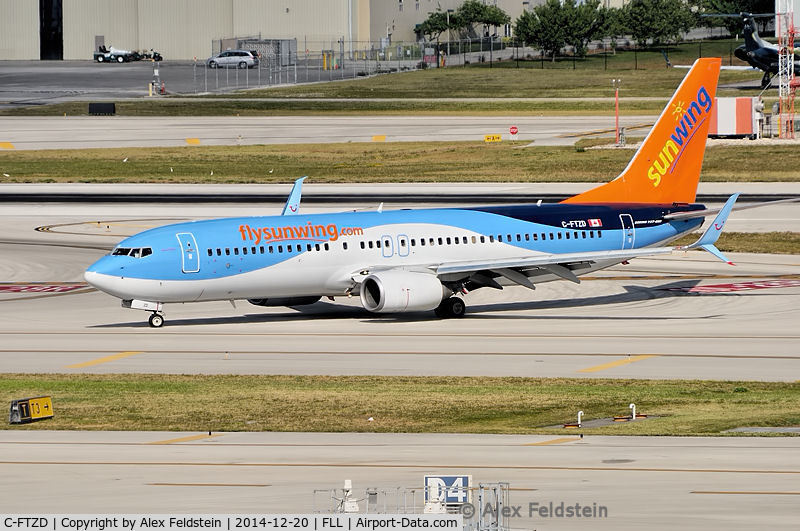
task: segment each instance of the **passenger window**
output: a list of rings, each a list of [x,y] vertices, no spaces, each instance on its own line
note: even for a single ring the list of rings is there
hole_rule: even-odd
[[[344,250],[347,250],[348,249],[348,245],[347,242],[343,242],[343,244],[342,245]]]
[[[550,240],[554,240],[555,238],[554,233],[549,233],[550,239]]]
[[[283,252],[283,248],[282,245],[278,245],[278,248],[277,246],[278,253],[282,253]]]
[[[360,244],[361,249],[364,249],[365,247],[365,242],[363,241],[361,241]]]
[[[270,245],[269,247],[268,245],[268,251],[271,255],[274,251],[274,247]]]
[[[299,244],[297,244],[296,247],[297,252],[301,252],[302,250],[302,246]]]
[[[257,254],[257,250],[255,246],[254,245],[251,249],[251,254]]]
[[[557,233],[557,237],[558,239],[562,239],[562,233]]]
[[[532,236],[533,237],[533,241],[537,241],[538,239],[538,235],[535,233],[533,233]]]
[[[439,245],[443,245],[443,238],[439,237],[438,239],[438,243]]]
[[[429,238],[429,244],[430,246],[434,246],[435,245],[435,241],[434,238]]]
[[[498,235],[497,237],[497,241],[499,242],[503,242],[503,239],[502,235]]]
[[[526,233],[525,235],[525,239],[526,241],[530,241],[530,234]]]
[[[329,243],[326,243],[325,242],[324,247],[326,251],[330,250]]]
[[[600,238],[602,237],[602,231],[598,230],[597,233],[597,237]]]
[[[477,243],[477,239],[476,236],[472,236],[471,239],[472,243],[475,244]]]
[[[494,241],[494,236],[492,235],[490,235],[489,238],[490,243],[493,243]]]
[[[594,238],[594,231],[589,231],[589,236],[590,238]]]
[[[234,248],[234,255],[239,255],[239,248]]]
[[[413,248],[416,244],[416,243],[415,239],[411,239],[410,242],[410,243]]]
[[[512,241],[512,236],[511,234],[507,234],[507,241],[510,242]]]
[[[369,249],[372,249],[373,247],[373,241],[369,241],[368,244]],[[317,246],[318,248],[318,245]]]
[[[381,247],[381,241],[379,240],[377,241],[376,242],[376,247],[380,249]]]
[[[210,249],[207,249],[207,252],[208,256],[212,256],[213,254],[213,253],[212,249],[208,248]]]
[[[586,239],[587,236],[586,231],[582,231],[582,238],[585,239]]]
[[[546,234],[547,233],[541,233],[541,240],[543,241],[547,239]]]
[[[406,241],[405,239],[401,239],[400,242],[400,246],[402,247],[406,247]]]
[[[246,247],[245,246],[242,250],[244,255],[247,255],[248,253],[248,248]]]
[[[485,236],[481,235],[480,237],[480,241],[481,243],[485,243]]]
[[[521,241],[521,236],[520,234],[516,234],[516,241],[519,242]]]
[[[420,244],[421,246],[425,246],[426,245],[425,241],[426,242],[425,238],[421,238],[420,240]],[[412,241],[413,243],[413,240]]]
[[[465,236],[462,237],[462,242],[463,244],[467,244],[468,242],[468,238]]]
[[[230,248],[225,248],[225,253],[228,257],[231,253],[230,252]]]
[[[312,249],[312,248],[311,244],[307,244],[307,251],[311,251]]]
[[[319,244],[315,244],[315,251],[320,251],[320,246]]]
[[[570,239],[570,234],[568,231],[566,234],[566,239]],[[559,236],[560,238],[560,233]]]
[[[574,231],[573,235],[574,239],[578,239],[579,238],[579,234],[578,231]]]
[[[457,237],[454,238],[454,243],[457,244],[459,244],[459,238]],[[447,238],[447,243],[450,244],[450,238]]]
[[[264,254],[265,252],[265,248],[264,246],[260,246],[260,254]]]

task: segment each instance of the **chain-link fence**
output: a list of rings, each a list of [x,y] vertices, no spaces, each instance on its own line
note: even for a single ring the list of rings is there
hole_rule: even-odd
[[[742,43],[733,39],[707,39],[643,48],[628,39],[608,39],[589,43],[584,54],[577,54],[569,47],[559,50],[554,56],[512,38],[489,38],[407,43],[331,41],[327,42],[299,42],[295,39],[265,39],[250,37],[212,41],[212,49],[218,52],[233,49],[248,50],[259,58],[258,64],[250,68],[237,68],[235,64],[227,68],[209,68],[208,59],[197,59],[193,65],[193,93],[204,93],[292,84],[352,79],[387,73],[421,69],[462,67],[473,65],[490,67],[556,69],[648,69],[690,64],[699,57],[723,57],[724,64],[747,66],[734,56],[734,49]]]

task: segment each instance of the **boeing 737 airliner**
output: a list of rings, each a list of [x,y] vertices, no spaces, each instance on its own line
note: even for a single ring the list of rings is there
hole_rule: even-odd
[[[462,317],[465,311],[464,295],[479,288],[501,289],[504,284],[518,284],[534,290],[537,283],[563,279],[578,283],[579,276],[641,256],[650,256],[699,247],[727,262],[714,245],[738,195],[732,196],[721,209],[707,209],[695,200],[721,62],[719,58],[698,58],[627,167],[616,179],[557,204],[546,204],[298,215],[302,178],[296,183],[281,216],[218,219],[168,225],[143,232],[126,239],[87,270],[84,277],[94,287],[121,299],[124,307],[152,312],[148,321],[153,328],[163,325],[163,303],[245,299],[260,306],[294,306],[314,303],[324,296],[359,295],[364,309],[379,313],[435,310],[439,317]],[[667,246],[669,242],[701,226],[706,215],[718,215],[696,243],[683,247]]]

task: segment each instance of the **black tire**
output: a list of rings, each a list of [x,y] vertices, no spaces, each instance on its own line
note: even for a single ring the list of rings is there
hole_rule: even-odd
[[[435,315],[440,318],[460,318],[464,316],[466,310],[466,306],[462,298],[456,297],[451,297],[442,301],[440,305],[434,310]]]
[[[238,63],[238,68],[242,69],[246,69],[247,67],[247,63],[244,61],[242,61]]]
[[[123,63],[125,60],[126,59],[122,56],[118,56],[117,55],[116,60],[119,63]]]
[[[98,55],[96,61],[99,63],[103,63],[105,59],[104,56],[100,55]]]
[[[214,69],[216,69],[218,65],[217,64],[215,61],[210,61],[208,64],[209,68]]]
[[[163,316],[157,313],[153,313],[148,320],[150,327],[157,328],[163,326],[164,320]]]
[[[466,311],[466,306],[462,298],[456,297],[450,297],[445,301],[448,313],[450,317],[460,318],[464,316]]]

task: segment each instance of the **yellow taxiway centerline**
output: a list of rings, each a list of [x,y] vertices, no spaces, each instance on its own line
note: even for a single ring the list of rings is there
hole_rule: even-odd
[[[650,358],[659,357],[656,355],[639,355],[635,356],[629,356],[628,358],[591,367],[579,370],[578,372],[585,373],[592,373],[628,364]]]
[[[144,353],[141,351],[127,351],[116,354],[107,356],[84,362],[66,366],[66,368],[83,368],[98,365],[109,362],[121,359],[135,355]]]
[[[182,442],[186,442],[204,439],[208,439],[221,436],[223,434],[199,434],[197,435],[187,436],[183,437],[151,442],[146,444],[155,445],[164,445]]]
[[[563,438],[559,438],[540,442],[523,444],[523,446],[540,446],[560,444],[576,441],[580,440],[580,437],[567,437]]]

